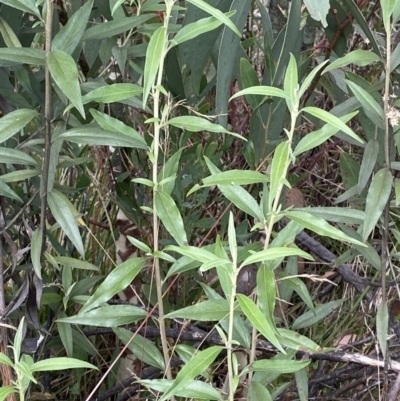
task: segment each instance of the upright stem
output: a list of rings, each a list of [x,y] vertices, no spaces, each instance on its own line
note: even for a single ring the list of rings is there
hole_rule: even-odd
[[[45,70],[45,151],[42,170],[41,191],[41,219],[40,221],[42,237],[42,254],[45,248],[46,236],[46,221],[47,199],[47,193],[49,169],[51,142],[51,112],[52,114],[51,105],[51,75],[47,63],[46,61]],[[47,54],[51,51],[52,33],[52,26],[53,4],[53,0],[47,0],[47,13],[45,27],[45,49]]]
[[[160,141],[160,123],[159,119],[160,115],[160,90],[156,87],[153,92],[154,106],[154,129],[153,152],[154,158],[152,172],[152,178],[154,186],[153,195],[153,247],[155,252],[159,250],[159,221],[157,213],[157,209],[155,200],[158,187],[158,161]],[[166,367],[166,375],[168,379],[172,379],[172,375],[170,365],[170,358],[165,326],[162,289],[162,283],[160,267],[160,261],[158,257],[154,256],[154,267],[158,304],[160,333],[164,358]],[[166,40],[164,44],[164,50],[160,62],[158,72],[156,85],[160,87],[162,83],[165,55],[166,57],[168,41]],[[172,5],[166,3],[165,28],[167,31],[168,24],[172,9]]]
[[[388,115],[390,107],[389,103],[390,91],[390,77],[391,55],[391,24],[387,33],[386,31],[386,58],[385,89],[383,99],[384,103],[385,127],[385,160],[386,168],[391,169],[390,150],[390,131]],[[381,270],[382,301],[383,302],[387,302],[386,277],[388,254],[388,241],[389,219],[390,197],[389,197],[384,210],[384,223],[382,239]],[[383,395],[385,399],[388,392],[387,384],[388,368],[388,363],[387,350],[384,356],[384,390]],[[386,351],[387,349],[387,343],[386,345]]]
[[[279,187],[273,203],[271,213],[271,217],[267,226],[265,227],[266,231],[265,241],[264,246],[264,250],[268,249],[270,240],[272,233],[273,226],[275,222],[276,213],[278,209],[280,203],[280,199],[283,189],[283,182]],[[296,125],[296,121],[299,113],[297,106],[291,114],[291,126],[290,131],[288,135],[288,141],[291,145]],[[256,347],[257,329],[253,327],[252,334],[252,345],[250,353],[250,364],[254,362],[256,353]],[[252,372],[250,372],[248,376],[249,382],[251,381],[252,377]],[[290,153],[287,161],[286,159],[286,163],[287,169],[289,166],[289,161]],[[257,306],[259,303],[257,298],[257,300]]]

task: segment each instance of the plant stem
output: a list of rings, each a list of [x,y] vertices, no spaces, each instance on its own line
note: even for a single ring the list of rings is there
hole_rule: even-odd
[[[41,188],[41,219],[40,221],[42,237],[41,253],[43,254],[45,248],[46,238],[46,219],[47,203],[48,181],[51,144],[51,98],[51,75],[47,63],[46,61],[45,70],[45,148],[42,171]],[[47,0],[47,13],[45,27],[45,49],[47,54],[51,51],[52,31],[52,24],[53,4],[53,0]]]
[[[277,191],[273,204],[271,212],[271,216],[267,226],[265,226],[266,233],[265,237],[264,250],[268,249],[273,227],[278,209],[280,205],[280,199],[283,189],[284,184],[281,183]],[[291,114],[291,126],[290,131],[288,134],[288,141],[290,145],[291,145],[296,125],[296,121],[299,113],[298,108],[298,102],[297,105],[294,109]],[[250,355],[250,364],[254,362],[256,353],[256,349],[257,329],[253,327],[252,334],[252,345]],[[286,173],[289,167],[290,156],[290,152],[286,161]],[[248,377],[248,381],[250,384],[252,377],[252,372],[249,372]],[[257,306],[259,306],[259,302],[257,298]]]
[[[153,151],[153,155],[154,159],[152,169],[152,178],[154,186],[153,193],[153,244],[154,252],[159,251],[159,221],[157,213],[157,209],[155,201],[158,181],[158,161],[160,141],[160,135],[161,125],[159,120],[160,112],[160,90],[156,87],[153,92],[154,106],[154,128]],[[172,374],[170,366],[170,358],[165,326],[162,289],[162,281],[161,276],[160,261],[158,257],[154,256],[154,267],[159,315],[159,322],[162,347],[166,368],[166,375],[168,379],[172,380]],[[162,82],[164,65],[168,42],[165,39],[163,51],[159,66],[156,84],[157,86],[161,86]],[[166,11],[164,21],[164,26],[167,32],[168,24],[172,9],[172,4],[166,1]]]
[[[386,63],[385,67],[386,71],[385,76],[385,86],[383,100],[384,104],[385,126],[385,160],[386,168],[390,170],[391,169],[390,150],[390,129],[388,116],[390,107],[389,103],[390,91],[390,77],[391,55],[391,40],[392,24],[386,33]],[[384,218],[382,238],[381,269],[382,302],[387,302],[386,279],[388,255],[388,241],[389,219],[390,196],[384,208]],[[387,340],[386,343],[386,353],[384,356],[384,384],[383,395],[385,399],[388,392],[387,384],[388,374],[388,369]]]

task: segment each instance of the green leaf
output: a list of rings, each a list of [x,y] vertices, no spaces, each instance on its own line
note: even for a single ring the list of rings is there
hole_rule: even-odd
[[[176,378],[173,382],[171,386],[164,394],[160,399],[160,401],[165,401],[173,395],[177,394],[177,392],[182,390],[186,388],[191,381],[205,370],[212,364],[215,359],[224,348],[220,346],[212,346],[199,352],[191,358],[191,360],[185,364],[178,374]]]
[[[298,106],[298,96],[297,91],[299,84],[298,80],[298,76],[297,65],[296,60],[292,53],[290,53],[290,58],[289,63],[286,70],[284,81],[284,90],[289,99],[287,103],[290,111],[293,111],[294,106]]]
[[[37,65],[44,65],[46,61],[46,54],[44,50],[22,47],[15,47],[11,48],[0,48],[0,59],[5,61],[9,63],[8,65],[6,62],[6,66],[18,65],[22,64]],[[0,64],[2,64],[0,60]]]
[[[394,182],[395,196],[395,203],[396,207],[399,206],[400,202],[400,180],[399,178],[395,178]],[[5,181],[4,178],[4,176],[0,177],[3,181]]]
[[[213,16],[227,26],[240,37],[242,37],[241,33],[229,18],[223,13],[219,10],[213,7],[204,1],[202,0],[188,0],[188,2],[194,5]]]
[[[202,34],[213,30],[219,27],[223,22],[214,17],[208,17],[206,18],[202,18],[195,22],[187,24],[188,25],[183,26],[171,41],[171,45],[174,46],[180,44],[184,42],[192,39]],[[230,12],[225,14],[228,18],[233,15],[235,11]]]
[[[4,142],[18,132],[29,123],[32,119],[39,114],[34,110],[26,109],[19,109],[3,116],[0,120],[0,143]]]
[[[141,250],[146,253],[152,253],[152,251],[150,247],[146,244],[128,235],[127,238],[135,247]]]
[[[48,203],[51,211],[55,219],[65,233],[74,245],[83,258],[85,253],[84,249],[81,235],[78,228],[75,218],[68,205],[62,197],[56,192],[53,191],[48,194]]]
[[[284,91],[278,88],[267,86],[254,86],[242,90],[233,95],[230,99],[231,100],[240,96],[249,95],[256,95],[267,96],[278,97],[286,99],[289,99]]]
[[[365,212],[357,209],[344,208],[336,207],[309,207],[307,208],[296,208],[295,211],[304,211],[328,221],[340,223],[358,224],[362,224],[365,219]]]
[[[2,0],[1,3],[20,10],[31,14],[35,14],[39,19],[41,19],[41,15],[37,6],[37,1],[33,0]]]
[[[367,116],[376,124],[381,128],[384,128],[384,122],[385,118],[384,116],[383,109],[369,93],[361,87],[355,83],[348,80],[344,80],[362,106]]]
[[[102,306],[84,313],[65,318],[57,319],[57,322],[62,322],[100,327],[115,327],[132,323],[144,319],[147,315],[146,311],[133,305],[105,305],[107,306]]]
[[[3,353],[0,353],[0,362],[1,364],[5,364],[9,366],[13,366],[13,363],[9,357]]]
[[[52,77],[60,89],[71,102],[74,107],[79,111],[83,118],[85,118],[85,112],[83,106],[78,78],[78,70],[74,59],[68,54],[58,49],[47,54],[47,63]]]
[[[155,191],[155,204],[159,218],[167,230],[172,236],[179,245],[182,246],[187,245],[187,238],[185,230],[183,221],[179,211],[174,201],[170,195],[165,192],[161,191]]]
[[[286,354],[275,334],[276,328],[273,328],[260,310],[254,302],[248,297],[242,294],[237,294],[237,298],[240,306],[243,312],[255,328],[269,341],[279,350],[283,353]]]
[[[39,175],[40,174],[38,170],[32,169],[26,169],[22,170],[17,170],[0,176],[0,178],[3,182],[8,183],[16,182],[25,180]]]
[[[296,386],[300,399],[300,401],[308,401],[309,399],[309,390],[308,392],[309,387],[308,380],[308,376],[307,372],[305,368],[295,372]]]
[[[377,309],[376,323],[377,329],[377,336],[381,351],[382,351],[382,355],[386,355],[387,346],[388,326],[389,319],[388,306],[386,300],[382,300]]]
[[[167,39],[167,32],[165,26],[161,26],[155,31],[151,37],[146,53],[144,72],[143,79],[144,79],[143,92],[143,107],[146,106],[148,97],[151,89],[154,83],[160,64],[164,57],[165,47],[165,43]]]
[[[22,46],[18,38],[10,26],[4,19],[0,17],[0,31],[2,36],[5,43],[8,48],[22,47]]]
[[[79,315],[82,315],[89,311],[106,302],[119,292],[123,290],[130,285],[133,280],[141,270],[146,262],[147,258],[132,258],[127,260],[118,266],[109,273],[106,278],[84,305],[79,312]]]
[[[240,63],[240,75],[242,86],[243,88],[256,87],[259,83],[258,76],[251,63],[245,58],[241,58]],[[246,95],[246,99],[254,111],[260,105],[263,99],[254,95]]]
[[[0,179],[0,195],[13,199],[19,202],[23,202],[21,198],[5,183]]]
[[[306,367],[310,364],[311,360],[303,360],[299,361],[295,360],[266,359],[262,360],[256,361],[243,370],[242,375],[250,371],[263,371],[279,373],[279,374],[292,373],[297,371]]]
[[[297,156],[303,153],[320,145],[326,141],[332,136],[336,134],[340,129],[329,124],[326,124],[320,129],[312,132],[303,137],[297,145],[293,155]],[[359,113],[357,111],[352,113],[347,114],[338,118],[344,123],[346,123]]]
[[[313,258],[307,253],[297,248],[281,247],[277,247],[271,248],[257,252],[246,258],[240,266],[241,268],[245,266],[250,264],[283,258],[289,256],[299,256],[304,258],[308,260],[313,260]]]
[[[286,176],[288,166],[290,150],[290,144],[287,140],[279,144],[274,153],[271,165],[270,185],[269,202],[269,208],[270,210],[273,201],[278,192],[278,190],[281,186]]]
[[[87,362],[72,358],[62,357],[52,358],[47,359],[34,363],[30,370],[33,372],[37,372],[50,371],[72,369],[81,368],[85,368],[97,370],[99,369],[97,367]]]
[[[396,6],[397,0],[382,0],[380,1],[382,12],[382,18],[385,28],[386,32],[391,32],[391,26],[390,22],[391,16]]]
[[[113,131],[118,133],[120,137],[125,140],[130,141],[131,145],[128,147],[132,147],[140,149],[149,149],[143,137],[135,130],[132,127],[128,126],[121,121],[115,118],[111,117],[106,114],[90,108],[90,113],[99,125],[106,131]]]
[[[143,14],[138,16],[136,15],[132,16],[109,21],[99,24],[95,25],[87,30],[84,34],[82,40],[88,40],[109,38],[122,33],[128,30],[135,28],[150,19],[154,18],[154,14]]]
[[[68,140],[68,141],[80,144],[85,144],[99,146],[109,146],[134,148],[139,146],[143,148],[143,144],[139,143],[138,139],[136,135],[132,136],[132,132],[128,129],[123,133],[119,131],[118,136],[115,131],[106,131],[99,127],[92,125],[86,125],[71,129],[62,133],[57,139],[62,140]],[[102,123],[106,123],[106,121],[102,121]],[[118,124],[118,129],[121,127]],[[107,120],[107,122],[111,120]]]
[[[0,388],[0,401],[6,400],[8,396],[9,395],[17,392],[15,388],[11,386],[3,386],[3,384]]]
[[[318,65],[317,67],[313,68],[306,78],[304,80],[300,88],[299,93],[299,98],[302,97],[302,96],[311,84],[314,79],[319,71],[326,66],[326,65],[329,61],[330,60],[325,60],[325,61]]]
[[[151,341],[136,333],[136,335],[128,330],[121,328],[114,328],[113,331],[122,342],[122,343],[127,344],[129,343],[128,347],[131,352],[140,360],[145,363],[151,366],[157,367],[163,371],[165,368],[165,364],[164,359],[162,355],[156,345]]]
[[[292,330],[296,330],[312,326],[322,320],[331,313],[342,304],[343,300],[338,300],[334,301],[331,301],[327,303],[315,307],[314,311],[308,311],[306,312],[295,320],[292,325]]]
[[[175,117],[169,120],[167,124],[181,129],[185,131],[196,132],[205,131],[217,133],[224,133],[228,134],[244,139],[242,136],[235,133],[227,130],[219,124],[212,123],[207,119],[195,116],[178,116],[180,117]]]
[[[70,268],[74,268],[83,270],[100,271],[99,267],[96,266],[86,261],[79,260],[75,258],[69,257],[60,256],[56,256],[55,255],[54,260],[60,265],[66,266]]]
[[[312,18],[317,21],[321,21],[322,26],[325,28],[328,26],[327,20],[326,19],[330,9],[330,5],[329,0],[305,0],[304,2]]]
[[[0,162],[3,163],[19,164],[26,165],[30,165],[37,166],[37,163],[35,159],[26,153],[19,150],[9,148],[1,147],[0,148]]]
[[[291,277],[286,273],[282,272],[280,275],[281,281],[282,281],[290,288],[296,292],[303,301],[308,307],[309,309],[314,310],[314,306],[312,300],[312,299],[305,283],[298,277]]]
[[[360,195],[367,183],[375,167],[379,151],[379,142],[375,139],[371,139],[367,144],[363,155],[358,182],[358,194]]]
[[[265,174],[254,171],[248,170],[238,170],[234,169],[223,172],[217,173],[203,179],[203,183],[205,187],[209,186],[218,185],[249,185],[253,184],[264,183],[268,181],[269,179]]]
[[[310,230],[315,232],[320,235],[343,241],[362,246],[364,246],[364,244],[346,235],[341,231],[331,225],[321,218],[306,212],[302,211],[290,211],[285,213],[286,216],[295,221],[304,227]]]
[[[350,64],[354,64],[360,67],[364,67],[372,63],[377,61],[381,61],[381,58],[376,54],[370,51],[358,49],[347,54],[343,57],[335,60],[330,65],[326,67],[323,73],[325,74],[327,72],[337,68],[342,68]]]
[[[261,384],[261,383],[254,380],[252,380],[249,385],[249,389],[248,391],[249,397],[249,401],[273,401],[273,399],[267,388]]]
[[[72,357],[73,355],[73,337],[72,328],[70,323],[62,322],[57,322],[57,327],[61,341],[68,357]],[[66,316],[65,312],[61,311],[58,312],[58,317],[61,318],[67,317]]]
[[[279,341],[284,345],[288,347],[297,351],[310,352],[321,352],[322,348],[312,340],[292,330],[281,328],[276,328],[279,335]]]
[[[192,246],[179,246],[169,245],[164,248],[165,251],[173,251],[185,256],[186,256],[204,263],[205,262],[217,260],[218,258],[214,253],[210,252],[203,248],[200,248]]]
[[[183,148],[180,149],[171,156],[170,156],[166,162],[163,166],[158,176],[159,188],[164,192],[170,195],[172,193],[175,183],[175,179],[162,184],[159,182],[170,177],[176,177],[177,172],[179,167],[179,163]]]
[[[195,304],[178,310],[170,313],[165,316],[165,318],[171,318],[175,317],[188,319],[202,321],[217,321],[221,320],[225,318],[229,315],[230,310],[228,301],[224,299],[214,299]]]
[[[215,400],[222,401],[223,398],[219,391],[209,384],[199,380],[192,380],[184,389],[180,390],[175,389],[175,395],[178,397],[194,399],[201,400]],[[154,379],[152,380],[138,380],[138,382],[151,389],[157,392],[166,392],[173,385],[173,380],[163,379]]]
[[[77,10],[73,15],[69,17],[67,24],[56,34],[52,41],[52,51],[59,50],[71,55],[74,51],[80,42],[85,31],[86,27],[88,21],[92,10],[93,4],[93,0],[89,0],[89,1]]]
[[[40,227],[37,227],[32,236],[31,247],[31,258],[35,273],[40,280],[42,279],[41,272],[41,262],[42,240],[42,231]]]
[[[85,104],[93,101],[101,103],[110,103],[122,101],[141,94],[143,91],[141,87],[135,84],[125,83],[117,83],[115,84],[106,85],[91,91],[81,98],[84,105]]]
[[[342,121],[337,117],[330,113],[324,110],[314,107],[309,106],[302,109],[302,111],[312,115],[341,130],[347,134],[358,142],[362,144],[365,142],[360,138]]]
[[[364,223],[362,235],[365,242],[367,238],[373,230],[381,216],[386,204],[389,200],[392,188],[393,177],[391,171],[386,168],[379,170],[373,178],[367,194],[365,214],[366,218]]]
[[[276,288],[275,279],[274,275],[271,270],[267,265],[263,263],[258,270],[257,275],[257,292],[259,303],[260,309],[264,314],[268,321],[271,327],[273,327],[276,296]]]

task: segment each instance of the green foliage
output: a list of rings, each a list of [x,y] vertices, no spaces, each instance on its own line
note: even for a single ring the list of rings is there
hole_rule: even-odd
[[[336,294],[331,299],[319,298],[318,288],[304,280],[300,265],[319,258],[336,264],[333,252],[324,257],[311,248],[312,255],[294,244],[297,235],[306,228],[339,257],[338,262],[364,258],[367,273],[381,271],[382,300],[376,314],[377,337],[384,359],[389,351],[387,336],[390,325],[389,297],[386,285],[388,254],[398,255],[395,248],[400,239],[396,209],[400,202],[400,183],[391,169],[400,169],[394,144],[399,145],[397,103],[391,97],[398,79],[399,46],[392,50],[391,34],[400,17],[398,1],[381,0],[378,19],[386,32],[386,45],[365,19],[372,9],[359,9],[353,1],[315,1],[293,2],[277,16],[272,3],[268,11],[261,1],[164,0],[58,2],[53,10],[53,1],[3,0],[0,6],[0,170],[0,273],[5,284],[0,290],[0,316],[13,340],[7,356],[7,335],[0,335],[0,362],[13,380],[1,377],[0,401],[17,392],[21,400],[40,390],[41,371],[79,369],[65,379],[65,389],[50,389],[73,400],[114,389],[112,368],[120,349],[111,355],[108,350],[120,342],[134,354],[141,365],[160,369],[164,379],[134,379],[143,386],[143,398],[162,392],[161,401],[176,397],[213,400],[232,399],[245,381],[250,400],[275,400],[295,379],[300,400],[308,399],[313,355],[338,343],[344,319],[330,333],[327,326],[349,308],[349,301]],[[326,179],[335,189],[307,188],[312,205],[287,201],[295,185],[305,180],[322,157],[327,166]],[[301,42],[313,24],[329,46],[326,54]],[[116,301],[117,294],[135,292],[135,306]],[[369,40],[370,48],[352,34],[350,12],[358,35]],[[105,363],[110,367],[103,377],[95,370]],[[177,340],[176,350],[171,348],[167,335]],[[27,352],[27,343],[33,338],[36,349]],[[342,153],[331,162],[332,148]],[[248,288],[241,289],[243,277],[248,277]],[[307,353],[310,359],[300,360],[298,352]],[[217,369],[222,363],[227,367],[223,374]],[[124,213],[133,226],[119,218]],[[321,206],[319,194],[328,199]],[[91,369],[83,379],[82,368]],[[239,364],[239,352],[247,354]],[[382,239],[382,252],[375,243]],[[332,194],[340,186],[345,192]]]

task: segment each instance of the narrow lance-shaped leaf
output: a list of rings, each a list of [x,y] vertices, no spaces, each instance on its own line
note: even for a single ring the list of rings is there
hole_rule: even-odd
[[[361,104],[364,110],[370,119],[380,128],[384,128],[384,116],[383,109],[369,93],[361,87],[355,83],[348,80],[345,80],[346,83]]]
[[[41,15],[37,6],[37,2],[34,0],[2,0],[1,3],[28,13],[36,15],[39,19],[41,19]]]
[[[131,147],[142,149],[147,149],[148,147],[143,137],[135,130],[132,127],[128,126],[121,121],[106,114],[93,109],[89,109],[91,114],[99,125],[106,131],[114,131],[121,136],[126,137],[126,140],[131,141]]]
[[[290,58],[288,66],[286,70],[284,81],[284,90],[289,99],[287,102],[289,108],[292,112],[294,106],[298,103],[297,99],[298,99],[296,91],[298,87],[298,76],[297,65],[295,57],[290,53]]]
[[[267,96],[278,97],[288,99],[288,97],[284,91],[278,88],[267,86],[253,86],[255,87],[250,87],[242,90],[233,95],[230,99],[231,100],[240,96],[249,95],[256,95]]]
[[[150,19],[154,17],[153,12],[148,14],[136,15],[124,18],[120,18],[118,19],[105,22],[95,25],[87,30],[84,34],[82,40],[88,40],[109,38],[122,33],[131,29],[135,28]]]
[[[336,134],[340,129],[329,124],[326,124],[320,129],[312,132],[303,137],[297,145],[293,155],[297,156],[306,151],[314,148],[318,146],[326,141],[332,136]],[[351,120],[354,116],[358,114],[358,111],[350,113],[338,118],[344,123],[346,123]]]
[[[71,369],[80,368],[85,368],[97,370],[99,369],[97,367],[87,362],[72,358],[62,357],[57,358],[51,358],[47,359],[34,363],[31,368],[31,372],[35,372],[50,371]]]
[[[51,191],[48,195],[48,201],[50,209],[55,219],[65,233],[74,245],[83,258],[85,253],[84,249],[81,235],[78,228],[75,218],[67,204],[61,196],[55,192]]]
[[[290,144],[287,140],[278,145],[274,153],[271,165],[270,187],[269,200],[269,209],[271,209],[272,203],[275,198],[277,194],[279,189],[283,183],[283,181],[286,176],[288,165],[289,156],[290,148]]]
[[[391,171],[387,167],[377,172],[372,181],[368,191],[365,213],[366,217],[363,228],[363,240],[365,241],[376,225],[383,212],[384,208],[390,197],[392,187],[393,177]]]
[[[346,235],[341,231],[328,223],[323,219],[317,216],[311,214],[304,211],[289,211],[284,213],[286,216],[295,221],[304,227],[310,230],[315,232],[320,235],[330,237],[330,238],[355,244],[362,246],[366,246],[361,242],[356,240]]]
[[[0,119],[0,143],[4,142],[18,132],[30,122],[38,114],[35,110],[25,109],[20,109],[7,114]]]
[[[22,46],[18,38],[10,26],[4,19],[0,17],[0,31],[4,41],[7,46],[7,47],[11,48],[16,47],[22,47]]]
[[[107,131],[97,126],[92,125],[88,125],[71,129],[61,134],[58,138],[59,140],[63,139],[75,143],[99,146],[116,146],[132,148],[138,147],[143,149],[143,145],[139,144],[136,136],[132,137],[130,134],[130,130],[126,130],[126,132],[117,134],[115,130],[111,131]]]
[[[223,319],[229,316],[229,312],[230,310],[228,301],[225,299],[214,299],[195,304],[178,310],[170,313],[165,316],[165,318],[171,318],[176,317],[202,321],[218,321]]]
[[[382,353],[382,355],[386,355],[387,345],[388,326],[389,318],[388,306],[386,300],[382,300],[378,307],[377,312],[376,320],[377,330],[377,336],[378,340]]]
[[[376,54],[370,51],[358,49],[345,55],[344,57],[339,58],[334,61],[328,66],[325,69],[323,73],[325,74],[327,72],[337,68],[341,68],[346,66],[350,64],[354,64],[361,67],[367,66],[367,65],[377,61],[381,61],[380,57]]]
[[[75,62],[70,55],[61,51],[57,50],[49,53],[47,57],[48,66],[52,77],[58,86],[63,92],[84,118],[85,118],[85,112],[83,107],[79,83],[78,80],[78,70]]]
[[[204,1],[202,0],[188,0],[188,2],[194,5],[213,16],[229,27],[231,29],[240,37],[242,36],[241,32],[240,32],[230,19],[223,13],[219,10],[213,7]]]
[[[42,231],[39,226],[34,232],[32,236],[31,247],[31,257],[34,270],[39,279],[41,279],[42,278],[41,273],[41,259],[42,235]]]
[[[52,50],[59,50],[71,55],[77,46],[80,42],[84,33],[93,5],[93,0],[90,0],[80,8],[71,16],[69,18],[67,23],[55,36],[52,41]]]
[[[199,117],[195,116],[178,116],[180,117],[175,117],[169,120],[167,124],[192,132],[196,132],[205,131],[219,133],[225,133],[241,138],[245,140],[242,136],[233,132],[227,130],[219,124],[215,124],[204,118]]]
[[[0,179],[0,195],[16,200],[19,202],[22,202],[22,200],[7,184]]]
[[[134,259],[129,259],[118,266],[108,274],[106,278],[84,305],[79,312],[79,316],[89,311],[106,302],[119,292],[126,288],[133,280],[142,269],[147,258],[132,258]]]
[[[237,298],[240,306],[243,312],[249,320],[254,327],[269,341],[279,350],[285,354],[286,354],[275,334],[273,329],[268,321],[260,310],[257,306],[251,299],[246,296],[242,294],[237,294]]]
[[[375,167],[375,166],[379,151],[379,142],[375,139],[371,139],[366,146],[361,164],[359,177],[358,182],[358,194],[361,194],[369,179]]]
[[[182,246],[187,245],[187,238],[182,218],[178,209],[172,197],[165,192],[161,191],[155,191],[155,204],[159,218],[167,230],[172,236],[179,245]]]
[[[91,91],[82,97],[83,104],[85,104],[94,101],[101,103],[107,103],[118,102],[141,94],[143,90],[139,85],[127,83],[115,83],[117,84],[106,85]]]
[[[326,122],[333,126],[338,128],[357,141],[362,144],[365,142],[360,138],[343,122],[339,118],[328,112],[319,108],[309,106],[311,107],[306,107],[302,109],[302,111],[310,114]]]
[[[222,23],[221,21],[214,17],[206,17],[208,18],[203,18],[195,22],[183,26],[171,41],[171,45],[174,46],[184,42],[192,39],[202,34],[218,28]],[[231,10],[231,12],[224,14],[228,17],[232,16],[236,12]]]
[[[0,59],[8,62],[12,65],[26,64],[35,65],[44,65],[46,60],[46,54],[44,50],[31,48],[19,47],[13,47],[11,48],[0,48]]]
[[[165,46],[166,36],[166,29],[163,25],[154,32],[151,38],[147,49],[145,61],[144,75],[143,96],[143,107],[145,107],[147,102],[148,97],[151,89],[154,83],[160,64],[164,57]]]
[[[209,348],[199,352],[191,358],[191,360],[187,363],[184,366],[178,374],[176,378],[169,389],[164,394],[159,401],[164,401],[168,399],[179,391],[185,388],[194,378],[200,374],[210,366],[222,350],[224,348],[220,346],[211,346]]]

